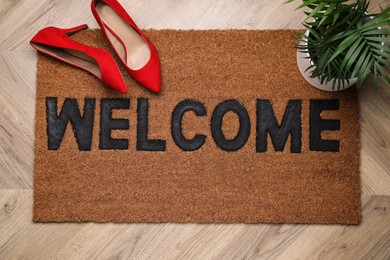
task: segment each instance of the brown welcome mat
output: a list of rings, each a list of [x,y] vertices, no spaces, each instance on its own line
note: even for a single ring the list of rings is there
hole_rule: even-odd
[[[309,86],[300,75],[297,68],[294,41],[296,31],[286,30],[273,31],[219,30],[197,31],[149,30],[147,34],[159,50],[162,65],[163,91],[158,96],[137,85],[123,69],[129,95],[121,95],[102,86],[98,80],[85,72],[40,55],[38,60],[35,152],[34,221],[45,222],[87,221],[106,222],[247,222],[341,223],[355,224],[360,221],[359,142],[358,101],[354,88],[340,93],[326,93]],[[109,49],[99,30],[79,32],[72,37],[86,44]],[[74,129],[70,123],[66,124],[68,117],[72,118]]]

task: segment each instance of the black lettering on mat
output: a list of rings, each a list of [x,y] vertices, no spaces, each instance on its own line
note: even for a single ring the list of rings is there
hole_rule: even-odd
[[[99,144],[99,148],[103,150],[109,149],[124,150],[128,149],[128,139],[115,139],[111,138],[111,130],[129,130],[129,119],[112,119],[112,109],[130,109],[130,100],[122,98],[112,98],[114,99],[106,98],[102,98],[100,106],[101,113],[100,114],[100,132],[99,137],[100,141]]]
[[[149,104],[149,100],[145,98],[138,98],[137,101],[137,151],[166,151],[166,144],[165,140],[152,140],[148,139],[148,124]]]
[[[76,99],[66,98],[64,101],[61,111],[58,116],[57,105],[57,97],[46,97],[46,116],[47,124],[48,146],[48,150],[58,150],[61,144],[68,122],[71,123],[76,141],[78,145],[79,150],[83,151],[87,151],[91,150],[92,136],[94,117],[95,99],[91,98],[85,98],[83,116],[81,116],[77,101]]]
[[[318,99],[311,99],[310,102],[310,142],[309,147],[311,151],[337,152],[339,152],[340,148],[340,142],[337,140],[321,140],[321,131],[326,130],[340,130],[340,120],[336,120],[322,119],[320,114],[324,110],[339,110],[339,100],[333,99],[334,100]]]
[[[211,120],[211,128],[212,136],[217,146],[223,150],[228,151],[236,151],[242,148],[246,143],[249,137],[250,133],[250,120],[249,115],[247,111],[244,106],[234,99],[230,99],[218,104],[213,113]],[[222,131],[222,123],[224,115],[230,111],[231,111],[237,114],[239,118],[239,129],[237,134],[235,138],[231,140],[226,139]]]
[[[184,151],[194,151],[200,149],[206,141],[206,135],[196,134],[194,138],[190,139],[186,139],[183,133],[182,125],[182,121],[184,114],[188,111],[192,111],[198,116],[203,116],[207,115],[205,106],[201,102],[194,100],[186,99],[177,104],[172,113],[171,120],[171,131],[172,137],[176,145]]]
[[[267,152],[267,132],[270,135],[275,151],[283,151],[289,134],[291,134],[291,145],[290,149],[291,153],[301,153],[302,139],[301,112],[302,109],[301,100],[290,100],[287,105],[281,124],[279,126],[270,100],[258,99],[257,102],[257,113],[256,140],[256,152]]]

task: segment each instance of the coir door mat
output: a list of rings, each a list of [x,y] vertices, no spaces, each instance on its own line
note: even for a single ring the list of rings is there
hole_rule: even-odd
[[[40,55],[38,59],[35,152],[34,221],[45,222],[91,221],[102,222],[246,222],[342,223],[357,224],[360,218],[358,99],[354,88],[338,93],[328,93],[317,90],[306,83],[300,75],[296,64],[295,31],[288,30],[270,31],[227,30],[186,31],[165,30],[149,30],[145,32],[158,48],[161,60],[163,81],[161,94],[156,95],[137,85],[122,68],[129,93],[124,96],[103,86],[97,79],[83,71]],[[110,49],[99,30],[86,30],[73,35],[75,39],[86,44]]]

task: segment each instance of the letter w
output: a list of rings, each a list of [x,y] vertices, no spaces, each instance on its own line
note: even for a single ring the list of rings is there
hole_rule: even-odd
[[[81,116],[77,101],[76,99],[66,98],[59,116],[57,110],[57,98],[53,97],[46,97],[46,110],[48,142],[48,150],[58,150],[62,141],[68,123],[70,120],[79,150],[91,150],[92,136],[93,125],[94,117],[95,99],[89,98],[85,98],[83,116]]]

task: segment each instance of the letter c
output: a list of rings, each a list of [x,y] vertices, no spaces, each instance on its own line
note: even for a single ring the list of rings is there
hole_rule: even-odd
[[[193,139],[186,139],[184,135],[183,136],[182,121],[184,115],[187,111],[191,111],[195,112],[196,116],[203,116],[207,115],[205,106],[201,102],[194,100],[187,99],[180,102],[176,106],[172,113],[171,120],[171,133],[174,141],[176,145],[184,151],[193,151],[197,150],[201,148],[205,142],[206,136],[197,133]]]

